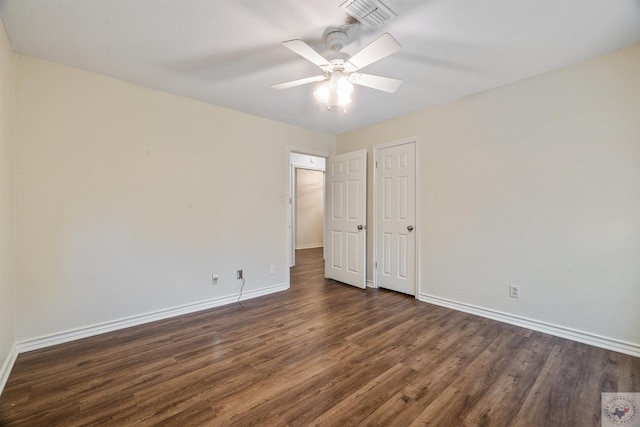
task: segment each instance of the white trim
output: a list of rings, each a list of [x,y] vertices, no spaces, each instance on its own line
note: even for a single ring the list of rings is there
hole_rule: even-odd
[[[372,203],[373,209],[372,216],[373,222],[372,227],[372,259],[371,257],[372,265],[373,278],[371,288],[379,288],[378,282],[377,253],[377,205],[379,202],[377,192],[378,191],[377,187],[378,171],[377,165],[379,153],[378,155],[379,147],[374,145],[373,150],[373,161],[372,166],[373,170],[372,177],[373,175],[372,192],[373,199]]]
[[[367,280],[366,283],[366,287],[371,288],[377,288],[377,286],[375,286],[373,281],[371,280]]]
[[[296,227],[295,223],[296,219],[295,199],[296,195],[297,179],[296,166],[291,163],[291,152],[288,152],[289,160],[288,166],[289,168],[289,193],[287,215],[288,218],[287,223],[288,226],[287,231],[288,239],[287,250],[290,268],[295,266],[295,247],[297,238]]]
[[[289,240],[288,251],[290,268],[295,266],[296,254],[295,254],[297,239],[297,214],[296,210],[297,182],[297,167],[289,160],[290,173],[290,181],[288,213],[288,234]],[[289,158],[291,158],[291,152],[289,152]]]
[[[373,263],[373,280],[372,287],[378,288],[378,272],[376,267],[377,257],[377,203],[377,176],[378,172],[377,163],[380,150],[396,146],[413,143],[415,148],[415,153],[414,188],[415,192],[414,196],[415,224],[416,233],[414,253],[414,297],[418,299],[421,281],[420,266],[421,255],[420,250],[421,244],[420,219],[420,201],[418,195],[420,194],[419,185],[420,181],[419,170],[419,137],[415,136],[376,145],[372,148],[374,157],[373,162],[373,225],[373,255],[372,259]]]
[[[415,287],[415,297],[417,300],[421,291],[420,287],[421,279],[421,268],[422,252],[421,254],[422,241],[421,237],[423,234],[421,230],[421,211],[420,207],[421,203],[419,196],[422,194],[420,188],[421,177],[420,172],[420,146],[419,139],[416,135],[413,139],[415,143],[415,209],[416,246],[415,249],[415,278],[416,282]]]
[[[522,327],[593,346],[622,353],[636,357],[640,357],[640,345],[578,330],[566,327],[523,317],[498,311],[476,306],[426,294],[420,293],[419,300],[440,306],[464,312]]]
[[[324,245],[321,241],[320,243],[316,243],[299,245],[296,246],[296,250],[300,249],[304,249],[319,248],[324,246]]]
[[[305,155],[309,155],[318,157],[322,157],[326,158],[330,156],[329,152],[315,150],[307,148],[288,145],[287,148],[287,157],[291,152]]]
[[[17,346],[14,344],[11,349],[0,370],[0,396],[3,391],[12,369],[14,365],[18,355]]]
[[[53,334],[16,343],[18,353],[22,353],[93,336],[147,323],[217,307],[237,302],[240,294],[238,294],[192,303],[116,320]],[[282,291],[289,289],[289,284],[281,284],[255,290],[243,292],[241,300],[246,300]]]
[[[417,144],[419,138],[416,136],[412,137],[409,137],[384,143],[379,144],[374,146],[374,149],[384,149],[400,145],[403,145],[414,142]]]

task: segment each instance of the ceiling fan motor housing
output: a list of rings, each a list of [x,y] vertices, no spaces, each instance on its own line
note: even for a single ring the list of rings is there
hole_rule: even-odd
[[[330,30],[327,34],[325,38],[326,43],[335,51],[339,51],[347,45],[349,41],[349,37],[347,33],[344,29],[337,29],[333,30]]]
[[[329,60],[329,65],[325,68],[324,69],[325,73],[331,74],[332,73],[336,71],[339,71],[344,72],[345,70],[345,61],[342,59],[336,58],[338,59],[333,59]]]

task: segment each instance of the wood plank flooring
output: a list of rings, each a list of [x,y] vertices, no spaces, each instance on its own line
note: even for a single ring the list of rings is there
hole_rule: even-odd
[[[640,359],[417,301],[412,297],[381,290],[361,290],[324,279],[320,249],[299,250],[290,290],[244,302],[245,309],[237,303],[19,355],[0,401],[0,425],[5,426],[193,426],[197,425],[226,426],[351,426],[600,426],[600,392],[640,392]]]

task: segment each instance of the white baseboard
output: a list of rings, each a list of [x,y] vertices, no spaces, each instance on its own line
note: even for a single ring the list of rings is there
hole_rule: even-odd
[[[369,288],[375,288],[374,284],[372,280],[366,280],[366,286]]]
[[[507,313],[497,311],[430,295],[420,293],[419,300],[441,306],[518,326],[567,339],[637,357],[640,357],[640,345],[573,329],[562,326],[539,321]]]
[[[7,357],[4,362],[0,371],[0,396],[3,391],[12,369],[14,365],[18,355],[17,346],[14,344],[11,349]]]
[[[320,248],[324,246],[323,243],[314,243],[310,244],[296,245],[296,250],[303,249]]]
[[[239,294],[217,298],[156,311],[80,328],[23,341],[17,343],[17,353],[22,353],[105,333],[160,320],[221,306],[237,302]],[[289,289],[289,284],[281,284],[259,289],[242,292],[242,301],[282,291]]]

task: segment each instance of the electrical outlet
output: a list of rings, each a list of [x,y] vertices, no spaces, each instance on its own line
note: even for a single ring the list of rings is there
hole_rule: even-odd
[[[212,284],[215,285],[219,283],[219,276],[218,274],[214,274],[213,276],[212,274]]]
[[[519,286],[514,285],[510,285],[509,292],[510,297],[515,298],[519,298]]]
[[[237,279],[243,279],[243,270],[241,269],[239,270],[237,270]]]
[[[270,268],[270,274],[274,274],[275,272],[275,265],[271,265]]]

